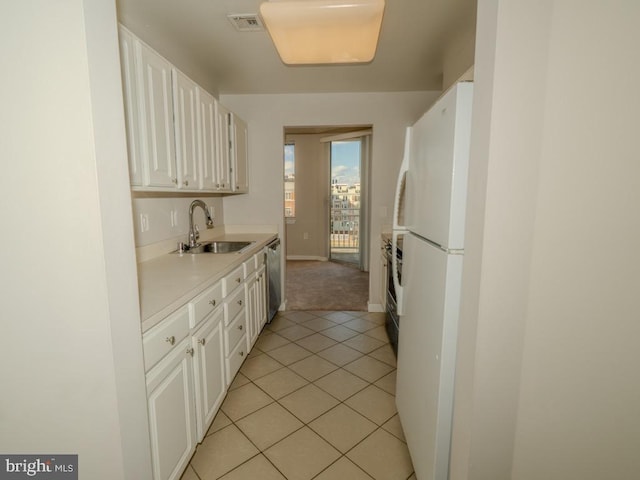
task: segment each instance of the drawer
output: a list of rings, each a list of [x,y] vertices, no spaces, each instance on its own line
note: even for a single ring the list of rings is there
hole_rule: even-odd
[[[250,274],[254,272],[256,268],[256,261],[255,256],[254,256],[249,259],[243,263],[243,268],[244,278],[247,278]]]
[[[243,270],[243,266],[241,265],[233,271],[227,275],[222,279],[222,292],[224,297],[228,296],[231,293],[240,285],[241,285],[244,278]]]
[[[225,325],[229,325],[231,321],[235,319],[239,312],[244,309],[245,299],[245,291],[244,287],[236,290],[232,295],[225,299],[224,307],[225,309]]]
[[[231,354],[227,356],[226,360],[227,378],[227,386],[232,382],[236,374],[247,356],[246,334],[244,337],[242,337]]]
[[[247,329],[246,320],[246,310],[242,310],[225,330],[225,355],[229,355],[232,350],[237,346],[237,342],[245,335]]]
[[[189,307],[191,316],[190,319],[190,327],[192,328],[199,324],[202,320],[208,316],[212,311],[223,303],[222,286],[221,282],[217,282],[217,283],[205,291],[190,302]]]
[[[189,308],[183,307],[166,318],[143,335],[143,347],[145,371],[147,371],[172,350],[173,347],[189,334]]]

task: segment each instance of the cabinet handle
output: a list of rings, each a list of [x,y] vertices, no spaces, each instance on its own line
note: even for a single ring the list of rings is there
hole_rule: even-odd
[[[177,185],[178,182],[177,177],[176,179],[175,177],[171,179],[172,183]]]
[[[239,354],[240,356],[244,356],[244,351],[240,351]]]
[[[241,279],[239,276],[236,280],[236,281],[239,285],[241,283]]]
[[[238,300],[238,305],[242,306],[243,302],[242,300]]]
[[[215,306],[216,306],[216,302],[217,303],[215,299],[214,300],[210,300],[209,303],[210,305]]]
[[[204,346],[206,341],[205,338],[201,338],[203,339],[199,339],[198,342],[200,344],[203,346]]]
[[[175,343],[175,336],[170,336],[165,339],[165,341],[171,345],[174,345]]]
[[[243,325],[239,325],[238,328],[239,330],[243,330]]]
[[[193,348],[189,347],[186,351],[186,353],[192,357],[194,356],[194,352],[195,352]]]

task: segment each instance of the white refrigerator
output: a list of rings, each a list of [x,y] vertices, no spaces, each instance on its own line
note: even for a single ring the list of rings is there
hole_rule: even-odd
[[[457,83],[442,95],[421,119],[408,129],[404,156],[397,187],[393,237],[394,241],[403,236],[402,276],[394,275],[400,315],[396,399],[398,411],[418,480],[444,480],[448,479],[456,351],[464,246],[464,235],[473,83]],[[398,220],[401,211],[400,204],[404,205],[404,220]]]

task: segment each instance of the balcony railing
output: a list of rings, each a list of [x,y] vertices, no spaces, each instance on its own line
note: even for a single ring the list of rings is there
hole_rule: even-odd
[[[360,245],[360,230],[359,226],[360,218],[360,210],[359,205],[360,193],[350,194],[341,192],[332,194],[331,221],[330,229],[331,235],[331,252],[355,252],[359,251]]]

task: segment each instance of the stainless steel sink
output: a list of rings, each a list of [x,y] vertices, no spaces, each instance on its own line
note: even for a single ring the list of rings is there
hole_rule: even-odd
[[[182,253],[198,254],[203,253],[223,254],[230,253],[239,253],[254,243],[249,241],[211,241],[209,242],[203,242],[196,247],[188,248],[187,245]],[[174,253],[180,253],[179,250]]]

